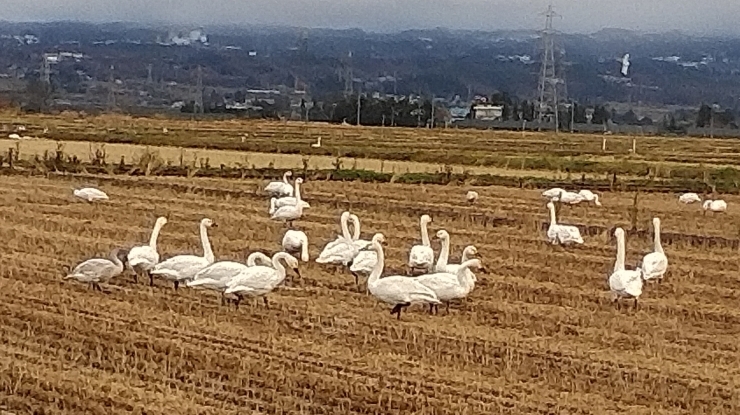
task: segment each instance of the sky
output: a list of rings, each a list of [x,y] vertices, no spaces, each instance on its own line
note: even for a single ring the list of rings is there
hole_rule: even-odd
[[[555,20],[555,28],[566,32],[590,33],[605,28],[620,28],[651,32],[679,30],[693,34],[725,34],[740,35],[740,25],[736,22],[740,14],[740,0],[469,0],[187,0],[1,0],[0,21],[40,21],[71,20],[95,22],[123,21],[128,22],[153,23],[159,22],[204,25],[220,24],[283,25],[317,28],[359,28],[370,31],[387,32],[419,28],[443,27],[453,29],[500,30],[515,29],[537,29],[544,25],[543,13],[550,2],[562,17]]]

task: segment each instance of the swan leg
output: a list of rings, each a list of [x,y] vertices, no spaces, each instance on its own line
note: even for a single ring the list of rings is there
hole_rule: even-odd
[[[396,304],[392,309],[390,312],[391,315],[398,313],[400,313],[400,304]]]
[[[449,309],[450,303],[448,300],[446,303],[446,314],[449,315]]]
[[[619,310],[621,309],[619,301],[619,297],[615,297],[613,301],[613,302],[615,305],[618,311]]]
[[[352,271],[351,272],[352,276],[353,275],[355,282],[355,284],[358,290],[359,290],[359,277],[356,272]]]
[[[150,287],[154,286],[153,279],[154,278],[150,271],[151,270],[146,270],[146,274],[148,275],[149,279],[149,283]]]
[[[263,301],[266,308],[269,308],[269,304],[268,300],[266,296],[263,296]]]
[[[179,287],[179,282],[180,281],[176,280],[174,282],[174,290],[177,291]]]
[[[429,305],[429,312],[432,316],[434,313],[434,305],[435,304],[431,303]]]
[[[236,299],[234,302],[235,306],[235,310],[238,310],[239,308],[239,306],[242,300],[242,296],[238,294],[236,294]]]
[[[638,308],[638,298],[634,298],[634,310],[637,310]]]

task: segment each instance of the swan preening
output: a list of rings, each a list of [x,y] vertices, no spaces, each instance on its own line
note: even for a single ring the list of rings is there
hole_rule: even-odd
[[[73,191],[73,196],[89,202],[100,201],[105,200],[109,200],[108,195],[104,192],[96,188],[86,187],[87,188],[75,189]]]
[[[300,254],[301,261],[305,262],[309,262],[308,241],[308,237],[303,231],[287,230],[282,240],[282,246],[285,252],[291,253],[295,253],[299,252]]]
[[[198,271],[213,263],[215,259],[207,233],[208,227],[218,227],[210,218],[205,218],[200,221],[200,235],[203,252],[203,256],[189,255],[179,255],[168,259],[155,265],[151,271],[151,275],[163,277],[168,280],[173,281],[175,290],[177,290],[181,282],[185,282],[194,278]]]
[[[471,204],[475,203],[478,199],[479,198],[479,194],[475,191],[468,191],[466,195],[466,200]]]
[[[637,308],[638,304],[638,299],[642,293],[643,284],[642,275],[642,271],[639,267],[634,270],[629,270],[625,269],[625,234],[623,228],[617,228],[614,233],[617,240],[617,255],[613,271],[608,280],[609,286],[611,290],[613,301],[619,306],[618,302],[620,298],[630,298],[634,299],[634,307]]]
[[[320,148],[321,146],[321,137],[319,136],[316,143],[311,144],[311,147],[316,148]]]

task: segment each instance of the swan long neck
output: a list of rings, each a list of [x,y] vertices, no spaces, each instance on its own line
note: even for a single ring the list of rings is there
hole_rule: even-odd
[[[421,223],[421,228],[422,244],[425,246],[431,246],[429,237],[428,235],[427,224],[426,222],[422,220]]]
[[[382,246],[380,242],[373,240],[372,243],[375,250],[377,256],[377,260],[368,278],[367,283],[368,287],[374,286],[378,281],[383,271],[384,265],[384,251]]]
[[[359,240],[359,239],[361,235],[361,231],[359,218],[355,215],[351,215],[351,219],[353,224],[353,229],[352,240],[356,241]]]
[[[157,248],[157,240],[160,232],[163,226],[163,222],[157,221],[152,231],[150,238],[149,245],[152,249],[156,250]]]
[[[660,224],[659,222],[654,224],[654,248],[655,252],[664,253],[664,251],[661,243]]]
[[[283,176],[283,179],[284,183],[290,185],[288,178],[290,176],[289,172],[285,172]]]
[[[204,223],[200,223],[200,236],[204,253],[204,257],[209,263],[213,263],[215,259],[209,239],[207,233],[207,227]]]
[[[247,258],[246,265],[250,267],[257,265],[258,260],[265,265],[269,265],[272,263],[272,259],[267,256],[261,252],[257,251],[250,254]]]
[[[348,220],[350,219],[348,215],[343,215],[341,219],[341,224],[342,234],[343,238],[344,238],[348,240],[352,238],[352,236],[350,233],[348,226]]]
[[[300,191],[300,182],[298,181],[296,181],[294,185],[294,190],[296,201],[296,205],[300,207],[301,205],[300,201],[301,202],[302,201]]]
[[[473,259],[462,262],[457,271],[456,275],[459,283],[461,287],[468,289],[472,283],[472,279],[468,278],[467,273],[469,268],[477,262],[477,259]]]
[[[279,252],[273,256],[272,261],[273,267],[276,269],[279,280],[278,285],[286,278],[286,270],[281,261],[286,259],[289,254],[283,252]]]
[[[626,269],[625,268],[625,240],[624,235],[618,235],[617,238],[617,255],[614,267],[614,272]]]
[[[123,263],[122,262],[118,257],[118,250],[113,250],[115,251],[111,252],[110,257],[111,260],[118,269],[122,271],[124,267]]]
[[[439,268],[446,266],[448,264],[450,248],[450,240],[448,235],[441,238],[441,248],[436,267]]]
[[[552,226],[557,225],[555,209],[554,205],[550,205],[549,209],[550,211],[550,225]]]
[[[301,260],[305,262],[309,262],[308,242],[307,237],[302,236],[301,239]]]

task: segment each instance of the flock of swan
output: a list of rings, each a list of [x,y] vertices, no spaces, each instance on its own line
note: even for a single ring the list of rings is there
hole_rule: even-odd
[[[285,282],[289,268],[300,278],[299,261],[309,262],[308,237],[303,231],[293,229],[293,222],[302,218],[303,210],[311,206],[301,196],[302,177],[290,184],[292,173],[287,171],[282,180],[269,183],[263,190],[270,196],[269,218],[288,224],[282,240],[282,250],[271,257],[259,251],[250,254],[245,263],[230,261],[216,261],[208,236],[208,229],[218,226],[210,218],[200,220],[199,229],[203,255],[177,255],[161,262],[157,246],[159,234],[168,221],[164,216],[156,220],[148,243],[127,250],[115,248],[108,259],[98,258],[89,259],[77,265],[64,277],[89,284],[95,290],[102,291],[99,283],[106,283],[127,269],[133,273],[135,283],[142,276],[148,276],[150,286],[154,286],[154,278],[160,278],[173,283],[175,291],[182,285],[194,289],[212,290],[220,293],[222,306],[231,301],[237,308],[243,299],[261,297],[268,306],[267,295]],[[449,264],[450,234],[442,228],[435,234],[442,244],[436,263],[428,231],[432,218],[425,214],[420,217],[421,244],[410,247],[407,275],[394,275],[382,277],[385,261],[383,245],[386,240],[382,233],[376,233],[371,240],[361,239],[360,219],[346,210],[340,217],[341,234],[325,245],[314,262],[335,267],[335,272],[345,268],[353,275],[358,289],[360,276],[366,277],[365,293],[392,306],[391,312],[400,319],[402,310],[417,302],[428,305],[430,313],[438,312],[439,305],[445,303],[448,314],[450,301],[466,299],[478,280],[473,270],[485,271],[473,244],[464,248],[460,264]],[[625,231],[619,227],[614,232],[617,242],[617,256],[608,282],[613,300],[619,306],[619,298],[633,299],[636,308],[645,281],[662,280],[668,268],[668,260],[660,242],[660,218],[653,218],[654,250],[642,258],[641,265],[632,270],[625,268]],[[601,207],[599,196],[586,189],[577,193],[556,188],[543,191],[542,196],[549,199],[546,205],[550,215],[550,223],[546,233],[549,244],[566,246],[585,243],[577,226],[558,224],[555,203],[572,204],[591,202]],[[94,188],[75,189],[73,195],[89,202],[108,200],[106,193]],[[705,210],[724,211],[727,207],[725,201],[705,201]],[[684,194],[678,199],[684,204],[702,200],[695,194]],[[478,199],[478,193],[471,191],[465,197],[472,204]],[[724,206],[717,210],[712,206],[719,202]]]

